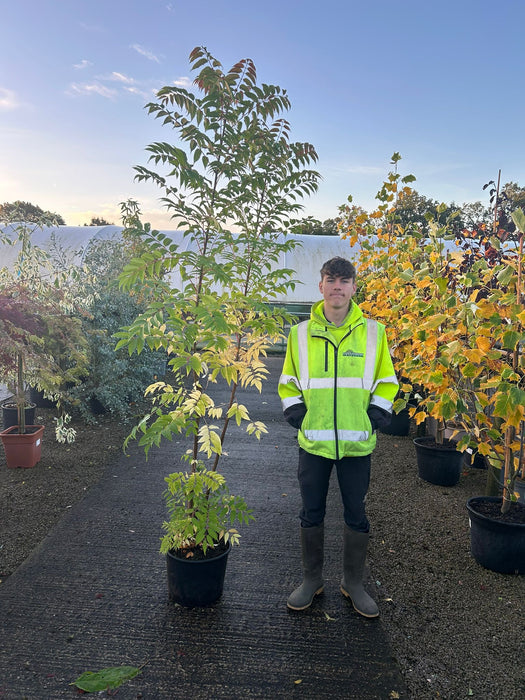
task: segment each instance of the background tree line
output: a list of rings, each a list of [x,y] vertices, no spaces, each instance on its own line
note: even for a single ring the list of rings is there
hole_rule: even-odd
[[[424,231],[428,231],[428,220],[444,225],[456,211],[456,215],[452,221],[452,230],[456,235],[463,231],[492,230],[496,218],[497,228],[512,234],[515,228],[510,215],[517,209],[525,209],[525,188],[514,182],[508,182],[498,191],[494,182],[488,182],[483,189],[488,189],[489,196],[486,205],[480,201],[465,203],[461,206],[453,202],[445,205],[412,189],[397,200],[395,208],[395,223],[407,230],[413,226],[418,226]],[[328,219],[322,222],[310,216],[297,221],[288,231],[293,234],[310,235],[340,235],[341,224],[348,225],[350,220],[368,216],[368,212],[359,205],[351,204],[340,207],[340,216]]]
[[[489,181],[483,189],[488,189],[489,196],[486,204],[481,201],[465,203],[461,205],[452,202],[444,206],[437,200],[419,193],[415,188],[396,202],[395,222],[405,229],[417,225],[427,232],[429,219],[443,224],[448,221],[453,213],[457,212],[452,224],[453,232],[458,234],[465,230],[470,231],[492,229],[496,218],[499,230],[513,234],[512,212],[520,208],[525,210],[525,188],[514,182],[507,182],[498,192],[495,183]],[[296,220],[288,230],[289,233],[299,235],[340,235],[340,227],[343,222],[347,225],[350,219],[368,215],[366,210],[358,205],[353,204],[340,206],[340,215],[321,221],[311,216]],[[60,214],[44,210],[40,207],[29,202],[17,201],[0,204],[0,221],[46,222],[56,225],[65,225],[65,220]],[[112,224],[102,217],[93,217],[83,226],[96,226]]]

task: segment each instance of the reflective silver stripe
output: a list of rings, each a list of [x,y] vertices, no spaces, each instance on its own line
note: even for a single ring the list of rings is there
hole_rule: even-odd
[[[371,391],[373,393],[379,384],[384,383],[391,383],[397,385],[399,383],[397,378],[394,374],[392,376],[380,378],[373,384]]]
[[[309,389],[334,389],[335,381],[333,377],[331,378],[322,379],[318,378],[314,378],[309,381]]]
[[[369,390],[369,387],[365,383],[363,378],[357,377],[344,377],[338,379],[338,388],[353,388]]]
[[[360,431],[342,430],[338,430],[338,439],[349,442],[367,441],[369,439],[370,435],[368,431]]]
[[[345,377],[341,378],[338,378],[337,383],[338,388],[354,388],[361,389],[367,387],[363,387],[363,380],[359,377]],[[335,385],[335,381],[333,378],[321,379],[314,378],[316,379],[310,379],[309,386],[310,389],[334,389]]]
[[[372,319],[366,319],[367,335],[365,365],[363,379],[363,387],[371,392],[374,383],[375,367],[377,351],[378,326],[376,321]]]
[[[288,397],[290,398],[285,398],[281,400],[281,402],[283,409],[284,410],[294,405],[300,404],[304,404],[304,401],[299,397]]]
[[[300,386],[303,390],[309,388],[308,350],[308,321],[302,321],[298,326],[298,340],[299,362],[299,378]]]
[[[391,412],[393,403],[388,400],[376,395],[371,397],[370,405],[377,406]]]
[[[307,439],[316,442],[316,441],[323,442],[335,442],[335,430],[305,430],[304,435]],[[354,442],[367,441],[370,435],[368,431],[339,430],[337,436],[339,441]]]
[[[295,385],[300,391],[301,389],[299,379],[292,375],[286,375],[282,374],[279,380],[279,384],[286,384],[291,383]]]

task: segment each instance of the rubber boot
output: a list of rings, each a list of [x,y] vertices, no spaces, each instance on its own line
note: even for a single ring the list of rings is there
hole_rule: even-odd
[[[369,538],[369,534],[353,530],[345,524],[344,529],[343,560],[343,569],[344,573],[340,589],[343,595],[350,599],[354,608],[358,613],[367,618],[374,618],[379,616],[379,610],[374,600],[368,595],[363,586],[363,575]]]
[[[300,533],[303,569],[303,582],[298,588],[294,590],[288,599],[287,604],[288,608],[295,610],[303,610],[309,607],[312,603],[315,596],[323,592],[323,585],[322,572],[324,556],[324,523],[318,526],[306,528],[300,527]]]

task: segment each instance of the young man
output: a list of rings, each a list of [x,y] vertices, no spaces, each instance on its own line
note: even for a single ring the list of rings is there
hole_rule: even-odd
[[[303,567],[303,582],[289,597],[287,604],[291,610],[303,610],[311,605],[314,597],[323,591],[324,520],[330,476],[335,463],[344,509],[343,576],[340,590],[352,603],[357,612],[368,618],[377,617],[379,613],[376,603],[363,588],[363,575],[369,535],[369,524],[365,510],[365,498],[369,486],[371,455],[376,443],[376,429],[390,424],[392,406],[398,387],[383,325],[366,317],[352,299],[356,292],[355,267],[347,260],[337,256],[323,264],[319,286],[323,299],[313,305],[310,319],[291,328],[279,388],[285,419],[298,430],[299,454],[298,477],[302,500],[300,535]]]

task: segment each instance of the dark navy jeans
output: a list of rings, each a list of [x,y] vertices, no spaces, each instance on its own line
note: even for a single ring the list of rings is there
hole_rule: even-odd
[[[369,487],[370,477],[371,455],[355,457],[345,457],[337,461],[311,454],[299,447],[299,458],[298,477],[302,499],[302,506],[300,517],[302,527],[310,527],[317,526],[323,523],[325,517],[327,496],[332,469],[335,464],[344,509],[343,513],[344,521],[349,528],[361,532],[369,532],[369,523],[365,510],[365,498]]]

